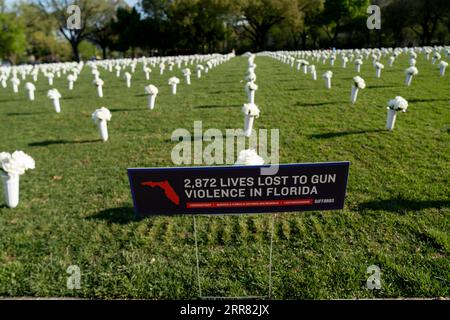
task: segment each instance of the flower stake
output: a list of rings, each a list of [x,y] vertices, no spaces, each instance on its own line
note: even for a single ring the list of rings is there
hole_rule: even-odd
[[[69,74],[67,77],[67,79],[69,83],[69,90],[73,90],[74,82],[76,78],[73,74]]]
[[[18,78],[14,77],[11,80],[11,82],[13,87],[13,91],[14,93],[18,93],[18,89],[20,82],[20,80]]]
[[[203,65],[197,65],[196,68],[197,78],[200,79],[202,74],[202,72],[204,69]]]
[[[146,67],[142,70],[144,70],[146,80],[149,80],[150,78],[151,69],[147,67]]]
[[[26,170],[33,169],[35,168],[35,163],[33,159],[28,155],[21,151],[15,151],[12,155],[8,153],[4,152],[0,153],[0,173],[2,177],[4,194],[6,204],[10,208],[14,208],[18,206],[19,200],[19,176],[25,173]]]
[[[255,92],[258,88],[258,86],[253,82],[247,82],[245,86],[245,91],[247,92],[249,101],[249,104],[254,104],[255,102]]]
[[[30,82],[27,82],[25,86],[28,92],[29,99],[30,101],[34,101],[35,99],[35,92],[36,88],[34,84]]]
[[[102,88],[104,84],[104,81],[103,80],[99,78],[99,79],[94,80],[93,83],[97,88],[97,91],[98,97],[102,98],[103,96],[103,90]]]
[[[445,61],[441,61],[439,65],[440,69],[440,76],[444,76],[445,74],[446,69],[448,65],[449,64]]]
[[[47,94],[48,98],[52,99],[53,101],[54,108],[57,113],[60,113],[61,111],[59,98],[60,100],[61,96],[61,95],[57,89],[50,89]]]
[[[191,77],[191,72],[189,68],[185,68],[187,69],[183,69],[183,71],[182,71],[185,78],[186,84],[189,85],[191,84],[191,80],[190,75]]]
[[[108,140],[108,134],[107,121],[110,121],[112,116],[110,112],[107,108],[103,107],[99,108],[101,109],[94,110],[96,111],[92,114],[92,118],[94,122],[95,123],[96,123],[98,127],[101,139],[105,142]]]
[[[361,65],[363,65],[363,63],[362,59],[356,59],[355,62],[356,71],[359,73],[361,72]]]
[[[323,74],[323,78],[325,79],[325,84],[327,89],[331,89],[331,79],[333,75],[333,72],[332,71],[328,71]]]
[[[351,96],[351,103],[354,104],[356,103],[357,98],[359,89],[363,90],[364,88],[365,90],[366,85],[365,81],[361,77],[357,76],[353,78],[354,83],[352,87]]]
[[[155,105],[156,98],[158,93],[158,90],[156,86],[152,85],[149,85],[145,87],[145,91],[148,95],[148,106],[150,110],[153,110]]]
[[[315,65],[311,65],[310,67],[309,65],[309,70],[312,76],[312,78],[315,82],[317,79],[317,74]]]
[[[124,76],[126,81],[126,85],[128,89],[129,88],[131,87],[131,77],[132,77],[130,73],[129,72],[125,72]]]
[[[418,69],[415,67],[414,66],[407,68],[405,71],[406,77],[405,84],[410,87],[413,77],[414,76],[418,74]]]
[[[384,65],[379,62],[375,62],[376,76],[377,78],[381,78],[381,72],[383,68],[384,70]]]
[[[397,111],[407,112],[406,111],[408,107],[408,102],[403,98],[399,96],[398,96],[394,99],[389,101],[387,110],[388,108],[387,122],[386,126],[387,130],[392,131],[394,127],[396,119],[397,113]]]
[[[168,82],[169,86],[170,84],[172,89],[172,94],[175,95],[176,95],[177,91],[177,86],[180,82],[180,80],[176,77],[171,77]]]
[[[248,103],[250,104],[244,104],[242,111],[245,115],[244,128],[244,134],[247,138],[251,136],[253,127],[254,119],[259,117],[260,111],[257,105]]]

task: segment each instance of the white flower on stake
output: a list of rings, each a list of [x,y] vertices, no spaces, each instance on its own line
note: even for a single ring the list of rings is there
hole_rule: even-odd
[[[119,78],[121,74],[121,67],[120,65],[116,65],[115,67],[116,73],[116,77]]]
[[[11,80],[12,85],[13,87],[13,91],[14,93],[18,93],[18,89],[20,84],[20,80],[18,78],[14,77]]]
[[[245,91],[247,92],[250,105],[255,103],[255,91],[258,90],[258,86],[253,82],[247,82],[245,86]]]
[[[387,122],[386,126],[387,130],[392,131],[394,127],[396,119],[397,113],[398,111],[405,112],[406,112],[408,107],[408,103],[405,99],[400,96],[397,96],[396,98],[389,101],[387,110],[388,108]]]
[[[35,162],[32,157],[26,154],[22,151],[16,151],[12,154],[5,152],[0,153],[0,174],[2,178],[5,202],[9,208],[14,208],[18,206],[19,200],[19,176],[25,173],[26,170],[35,169]]]
[[[202,65],[198,65],[197,64],[196,69],[197,78],[200,79],[202,75],[202,71],[204,70],[204,66]]]
[[[439,64],[440,72],[440,76],[444,76],[445,74],[446,69],[448,65],[449,64],[445,61],[441,61]]]
[[[102,98],[103,96],[103,88],[102,90],[104,83],[104,81],[103,80],[99,78],[99,79],[94,80],[93,83],[97,88],[98,97]]]
[[[389,59],[388,65],[390,66],[388,67],[392,67],[394,63],[396,58],[394,57],[396,56],[391,56]]]
[[[163,75],[165,69],[165,65],[163,61],[159,66],[160,70],[160,75]]]
[[[35,99],[35,92],[36,88],[34,84],[30,82],[27,82],[25,86],[28,92],[29,99],[30,101],[34,101]]]
[[[335,55],[331,55],[330,60],[331,67],[332,66],[334,66],[336,58],[336,56]]]
[[[92,116],[93,121],[97,124],[101,138],[104,142],[108,140],[108,134],[107,121],[110,121],[112,116],[110,111],[106,108],[105,107],[101,107],[100,109],[95,110]]]
[[[50,89],[47,94],[47,97],[53,100],[54,108],[57,113],[61,113],[60,102],[61,95],[57,89]]]
[[[432,59],[432,63],[433,65],[436,64],[437,61],[441,59],[441,55],[437,52],[435,52]]]
[[[333,72],[331,71],[326,71],[323,75],[324,80],[325,78],[325,84],[327,89],[331,89],[331,79],[333,75]]]
[[[176,77],[171,77],[170,79],[169,77],[168,84],[171,86],[172,90],[172,94],[175,95],[176,95],[177,91],[177,86],[180,82],[180,80]]]
[[[50,72],[51,73],[47,73],[46,76],[48,79],[48,83],[51,87],[53,84],[54,74]]]
[[[69,90],[73,90],[73,86],[76,79],[76,76],[73,74],[69,74],[67,77],[67,79],[69,83]]]
[[[191,84],[191,70],[188,68],[186,68],[182,70],[182,72],[185,78],[186,84],[189,85]]]
[[[246,149],[240,151],[236,162],[235,163],[236,166],[246,166],[244,165],[255,166],[264,165],[264,159],[258,155],[256,151],[253,149]]]
[[[158,93],[158,89],[156,86],[149,84],[151,85],[149,85],[145,87],[145,91],[148,95],[148,106],[150,110],[154,109],[155,103],[156,98]]]
[[[347,67],[347,63],[349,59],[345,56],[343,56],[342,59],[342,68],[346,68]]]
[[[247,138],[251,136],[253,127],[254,119],[259,117],[260,113],[260,111],[257,105],[253,104],[244,104],[242,111],[243,112],[245,116],[244,129],[244,134]]]
[[[377,78],[381,78],[381,72],[383,68],[384,70],[384,65],[381,63],[377,61],[377,62],[374,63],[374,64],[376,71],[376,76]]]
[[[311,73],[312,77],[312,78],[315,82],[317,79],[317,74],[315,65],[311,65],[310,67],[309,65],[309,72]]]
[[[408,86],[410,86],[413,78],[413,76],[417,75],[419,73],[417,68],[413,66],[408,68],[405,71],[406,77],[405,84]]]
[[[144,67],[143,71],[144,70],[146,80],[149,80],[150,78],[151,69],[147,67]]]
[[[354,104],[356,103],[357,98],[359,89],[363,90],[366,86],[364,79],[358,76],[355,76],[353,79],[353,84],[351,94],[351,103]]]
[[[130,73],[129,72],[125,72],[124,76],[126,81],[126,85],[128,89],[129,88],[131,87],[131,79],[132,77]]]
[[[362,59],[356,59],[354,63],[355,63],[356,70],[359,74],[361,70],[361,65],[363,65],[363,63]]]

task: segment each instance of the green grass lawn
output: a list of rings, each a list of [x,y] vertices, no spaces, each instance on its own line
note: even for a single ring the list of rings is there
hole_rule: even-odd
[[[210,71],[201,81],[192,74],[192,85],[179,84],[177,96],[171,95],[167,80],[172,74],[184,79],[178,69],[160,76],[156,67],[147,82],[139,64],[132,81],[132,89],[126,89],[124,79],[100,70],[105,83],[103,100],[97,97],[89,67],[84,69],[72,92],[68,91],[65,76],[54,81],[62,96],[60,114],[56,114],[46,94],[49,87],[42,73],[37,83],[36,102],[29,103],[22,81],[19,94],[0,87],[0,151],[24,150],[36,160],[36,169],[21,176],[20,205],[10,210],[0,200],[0,296],[52,296],[114,298],[195,298],[199,296],[196,269],[193,217],[151,217],[135,221],[126,168],[172,166],[170,154],[176,142],[171,141],[171,133],[179,127],[193,131],[193,121],[203,120],[203,128],[242,128],[244,119],[240,109],[247,99],[241,81],[247,69],[246,58],[238,57]],[[402,56],[391,69],[387,66],[378,80],[370,61],[365,61],[361,74],[369,87],[361,91],[356,105],[349,104],[354,65],[342,70],[339,58],[334,68],[317,63],[317,81],[271,58],[257,56],[257,84],[256,101],[261,110],[261,117],[255,121],[255,128],[280,128],[280,163],[351,161],[345,209],[341,211],[276,214],[273,250],[272,299],[323,298],[428,297],[450,296],[450,174],[450,74],[440,78],[438,68],[419,56],[417,65],[420,73],[409,87],[404,86],[404,70],[408,65],[408,57]],[[197,217],[202,296],[263,296],[268,294],[270,230],[272,215]],[[407,113],[399,114],[394,132],[385,131],[387,101],[400,94],[411,103]],[[110,141],[102,143],[90,117],[92,112],[102,106],[109,108],[113,115],[109,127]],[[382,290],[366,289],[367,268],[377,264],[381,270]],[[81,270],[81,290],[69,290],[66,286],[68,265],[78,265]],[[144,85],[154,84],[160,89],[155,110],[148,111]],[[329,69],[334,71],[332,90],[326,90],[321,74]]]

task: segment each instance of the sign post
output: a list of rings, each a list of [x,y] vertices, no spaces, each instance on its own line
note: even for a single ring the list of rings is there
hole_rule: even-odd
[[[135,211],[138,217],[161,215],[193,215],[197,276],[200,298],[224,298],[222,297],[206,297],[202,296],[196,219],[194,215],[219,215],[228,214],[237,215],[263,213],[339,210],[343,209],[347,185],[349,169],[349,162],[334,162],[330,163],[312,163],[279,165],[277,173],[273,175],[262,175],[261,170],[266,166],[228,166],[206,167],[156,168],[128,168],[128,173]],[[272,256],[275,216],[272,214],[269,254],[269,291],[267,297],[250,297],[253,298],[270,298],[272,294]]]

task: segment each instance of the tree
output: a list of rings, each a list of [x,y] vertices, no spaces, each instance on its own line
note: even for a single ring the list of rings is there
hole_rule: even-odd
[[[134,55],[134,49],[143,43],[143,37],[148,36],[142,32],[142,26],[141,22],[140,15],[135,8],[130,9],[129,7],[118,7],[117,9],[115,21],[112,24],[112,30],[116,36],[113,46],[117,51],[125,52],[131,48],[133,52],[132,54]]]
[[[7,58],[13,61],[11,62],[16,62],[18,55],[25,53],[26,46],[25,29],[21,22],[14,13],[8,13],[0,13],[0,58]]]
[[[306,49],[308,35],[313,31],[311,30],[315,27],[315,23],[321,11],[323,10],[324,0],[296,0],[296,10],[290,11],[285,20],[284,23],[288,31],[290,37],[292,41],[292,47],[298,49],[301,45],[302,49]]]
[[[439,22],[444,21],[448,17],[450,9],[450,4],[448,0],[410,0],[414,14],[411,18],[414,20],[410,20],[411,28],[419,37],[422,45],[431,45],[433,37],[437,29]]]
[[[33,3],[20,2],[17,6],[16,10],[25,28],[25,32],[27,41],[27,54],[34,58],[44,58],[44,61],[53,61],[61,57],[66,58],[70,58],[70,49],[64,41],[54,35],[57,28],[57,21],[52,17],[47,17],[45,13],[43,13],[39,6]]]
[[[279,24],[289,16],[289,13],[296,10],[297,1],[289,0],[243,0],[241,4],[241,16],[239,24],[244,30],[246,34],[251,40],[256,51],[265,50],[269,31],[275,26]]]
[[[59,30],[71,45],[73,58],[74,60],[79,61],[80,57],[78,47],[81,42],[90,34],[95,27],[95,23],[100,19],[104,11],[109,9],[114,2],[107,0],[39,0],[39,4],[41,8],[49,17],[54,16],[57,21]],[[78,14],[80,22],[79,28],[73,28],[68,22],[68,20]],[[76,5],[79,11],[72,11],[68,10],[71,5]]]
[[[218,47],[219,43],[225,39],[225,22],[230,11],[229,4],[227,1],[219,0],[178,0],[173,2],[167,9],[167,18],[170,26],[173,33],[178,35],[177,39],[174,39],[177,46],[190,49],[193,52],[199,51],[203,52],[210,51],[215,51]]]
[[[353,20],[366,15],[366,10],[369,4],[369,0],[326,0],[324,6],[320,21],[331,44],[336,45],[339,34],[342,33],[346,24]]]
[[[109,0],[110,4],[108,6],[104,6],[103,10],[99,11],[96,15],[96,19],[93,21],[91,29],[86,36],[87,39],[100,47],[102,51],[102,55],[103,59],[107,59],[107,49],[112,46],[114,34],[115,34],[113,26],[117,18],[116,13],[118,8],[129,9],[128,5],[123,1],[119,1]]]

